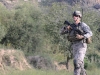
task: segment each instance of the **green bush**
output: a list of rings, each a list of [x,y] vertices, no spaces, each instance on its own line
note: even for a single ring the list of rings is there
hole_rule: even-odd
[[[9,46],[12,48],[20,49],[27,53],[30,52],[30,53],[36,51],[39,46],[40,48],[40,44],[42,36],[43,35],[40,35],[43,30],[42,31],[41,18],[42,16],[39,8],[37,6],[37,8],[31,3],[22,3],[22,5],[18,4],[20,5],[18,6],[14,9],[13,8],[10,15],[11,18],[10,19],[9,17],[10,21],[7,19],[9,21],[4,22],[8,25],[10,26],[7,28],[7,32],[3,39],[1,40],[2,44],[5,44],[7,46],[11,45]],[[12,13],[13,16],[11,16]],[[4,32],[3,29],[2,31]]]
[[[84,68],[87,70],[92,70],[97,68],[97,65],[94,63],[90,63],[89,61],[85,60],[84,64]]]

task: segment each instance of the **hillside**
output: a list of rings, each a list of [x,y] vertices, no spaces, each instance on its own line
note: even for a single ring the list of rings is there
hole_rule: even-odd
[[[45,58],[45,57],[37,55],[38,56],[31,56],[27,57],[27,60],[22,51],[16,50],[7,49],[3,50],[5,49],[0,49],[0,72],[2,73],[9,72],[13,70],[14,71],[18,71],[33,70],[34,68],[39,69],[46,69],[44,70],[49,69],[47,70],[51,69],[60,71],[61,70],[67,70],[65,64],[59,63],[55,61],[54,62],[52,65],[50,60],[49,62],[48,59]],[[69,69],[72,70],[72,68]]]
[[[96,4],[100,4],[100,0],[64,0],[70,3],[71,4],[79,4],[83,5],[92,6]]]
[[[0,4],[1,2],[6,8],[11,9],[16,6],[22,2],[27,2],[31,1],[33,4],[37,5],[37,2],[39,1],[35,0],[0,0]]]
[[[0,72],[3,72],[10,71],[10,69],[15,70],[24,70],[31,69],[31,67],[28,63],[24,55],[21,51],[12,50],[6,49],[7,50],[0,49]]]
[[[100,0],[56,0],[52,1],[52,0],[51,1],[45,0],[46,1],[42,0],[0,0],[0,2],[8,8],[11,9],[13,7],[18,3],[23,2],[21,1],[27,2],[31,1],[32,3],[37,5],[37,3],[45,2],[43,3],[47,2],[45,3],[51,2],[49,3],[56,2],[66,2],[71,5],[74,5],[79,4],[80,6],[91,7],[95,6],[96,5],[100,5]]]

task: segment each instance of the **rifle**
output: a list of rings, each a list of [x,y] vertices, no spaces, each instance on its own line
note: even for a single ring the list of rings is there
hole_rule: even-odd
[[[65,21],[64,24],[68,26],[65,26],[64,29],[65,29],[69,32],[72,30],[76,31],[75,32],[75,34],[83,35],[84,33],[78,29],[74,27],[73,26],[72,24],[67,21]],[[66,29],[67,28],[69,29]]]
[[[65,30],[69,25],[71,28],[71,24],[67,21],[65,21],[64,24],[68,26],[66,26],[64,27]]]

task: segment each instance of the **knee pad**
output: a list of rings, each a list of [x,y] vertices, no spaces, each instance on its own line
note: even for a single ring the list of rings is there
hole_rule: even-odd
[[[77,69],[81,68],[81,64],[79,60],[74,60],[74,68]]]

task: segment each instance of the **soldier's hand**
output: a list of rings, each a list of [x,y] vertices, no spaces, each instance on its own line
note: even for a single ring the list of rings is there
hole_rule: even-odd
[[[79,39],[83,39],[85,37],[82,35],[76,34],[76,38]]]
[[[70,26],[66,26],[65,25],[64,30],[69,30],[73,28]]]
[[[69,30],[72,29],[71,26],[69,26],[65,27]]]

